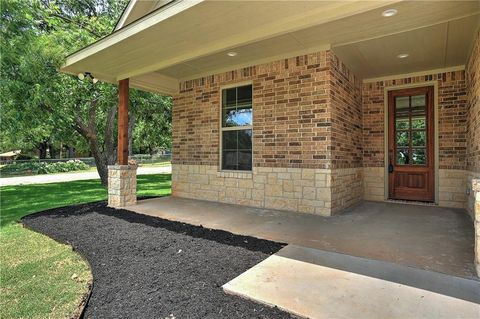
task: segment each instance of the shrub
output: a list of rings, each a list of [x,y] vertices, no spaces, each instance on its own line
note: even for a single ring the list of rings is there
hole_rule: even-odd
[[[17,160],[29,160],[33,159],[33,157],[29,155],[25,154],[20,154],[14,159]]]
[[[74,171],[85,170],[89,169],[89,166],[83,162],[78,160],[70,160],[66,162],[55,162],[51,163],[43,162],[30,162],[16,163],[8,164],[1,168],[0,171],[1,174],[10,175],[35,174],[43,174],[63,172],[69,172]]]

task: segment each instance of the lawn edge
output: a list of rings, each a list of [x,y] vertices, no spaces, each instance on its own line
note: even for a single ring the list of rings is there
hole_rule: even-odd
[[[27,230],[47,237],[59,244],[65,246],[69,246],[72,252],[79,256],[86,264],[91,275],[91,279],[87,283],[87,292],[82,295],[80,303],[77,306],[75,311],[68,317],[71,319],[79,319],[83,318],[84,312],[90,298],[91,294],[93,290],[94,281],[91,264],[85,256],[74,248],[72,245],[60,241],[47,234],[37,231],[24,223],[20,222],[23,228]],[[41,212],[36,212],[31,214],[23,216],[20,220],[21,222],[24,217],[36,214]],[[68,207],[67,205],[63,207]]]

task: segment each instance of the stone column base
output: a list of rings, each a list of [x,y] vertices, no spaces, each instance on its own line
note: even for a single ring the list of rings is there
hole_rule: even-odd
[[[473,204],[474,230],[475,228],[475,259],[474,263],[476,268],[477,276],[480,276],[480,179],[472,179],[471,184],[471,189],[474,201]]]
[[[113,165],[108,167],[108,206],[116,208],[123,207],[136,204],[137,199],[136,192],[136,186],[137,184],[136,179],[137,165]]]

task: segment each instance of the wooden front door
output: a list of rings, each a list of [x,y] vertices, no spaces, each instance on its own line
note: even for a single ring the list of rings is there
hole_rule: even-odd
[[[389,164],[388,170],[389,174],[389,199],[395,199],[434,202],[434,107],[433,103],[434,95],[433,86],[389,91],[388,97],[389,105],[389,125],[388,129],[389,135],[389,152],[388,156]]]

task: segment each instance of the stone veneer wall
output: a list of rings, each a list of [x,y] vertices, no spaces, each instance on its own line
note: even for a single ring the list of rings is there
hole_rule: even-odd
[[[137,165],[112,165],[108,167],[108,206],[113,207],[123,207],[136,204],[137,198],[136,193],[137,179],[136,181]]]
[[[363,116],[363,155],[364,177],[364,198],[372,200],[384,200],[384,172],[384,89],[391,86],[420,83],[434,81],[438,82],[438,107],[439,179],[439,204],[443,206],[464,208],[466,204],[466,166],[465,155],[467,147],[466,129],[467,115],[467,97],[465,71],[455,71],[412,77],[394,79],[363,84],[362,90]]]
[[[195,165],[173,164],[172,169],[172,190],[174,196],[184,197],[235,204],[284,210],[288,210],[329,216],[331,212],[331,171],[326,169],[291,168],[273,167],[254,167],[251,173],[237,172],[220,172],[217,165]]]
[[[247,205],[328,215],[358,202],[362,198],[361,131],[361,84],[330,50],[227,72],[180,83],[180,94],[174,96],[173,119],[173,167],[172,188],[174,196],[197,198]],[[253,169],[252,173],[228,172],[219,172],[220,93],[223,85],[251,82],[253,86]]]

